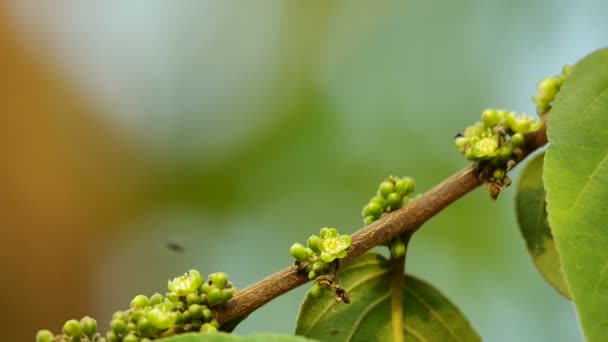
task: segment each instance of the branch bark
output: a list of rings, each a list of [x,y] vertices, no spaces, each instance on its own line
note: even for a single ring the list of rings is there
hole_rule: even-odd
[[[342,265],[363,254],[372,248],[401,234],[418,229],[421,225],[458,199],[475,189],[483,183],[478,176],[478,172],[474,166],[470,165],[445,180],[404,207],[387,215],[352,234],[352,244],[348,251],[348,256],[341,261]],[[222,330],[231,331],[241,321],[254,311],[275,298],[307,282],[308,278],[307,274],[298,273],[296,267],[291,266],[283,270],[273,274],[258,282],[237,292],[233,298],[223,307],[218,309],[216,318],[222,326]],[[526,144],[526,150],[519,160],[524,159],[530,154],[547,143],[546,127],[547,114],[543,118],[543,126],[539,131],[527,134],[525,138]]]

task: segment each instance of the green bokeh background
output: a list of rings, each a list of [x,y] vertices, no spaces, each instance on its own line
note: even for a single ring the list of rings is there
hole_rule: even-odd
[[[360,211],[382,179],[391,174],[414,177],[422,193],[467,164],[453,146],[453,136],[476,119],[487,106],[534,113],[531,97],[539,80],[607,43],[606,1],[373,1],[103,1],[91,2],[63,1],[45,4],[14,0],[2,5],[13,35],[27,53],[38,57],[62,84],[67,84],[89,111],[38,111],[69,144],[73,163],[100,177],[84,185],[86,189],[124,183],[102,198],[89,190],[75,197],[78,201],[90,201],[104,210],[96,210],[83,221],[91,223],[95,238],[85,242],[87,253],[70,270],[79,281],[65,289],[88,300],[72,304],[74,318],[88,313],[104,323],[114,310],[126,307],[133,295],[165,290],[166,280],[194,267],[205,273],[223,270],[242,288],[290,264],[289,246],[328,225],[350,234],[362,226]],[[413,238],[408,257],[407,271],[432,283],[462,309],[486,341],[582,341],[572,305],[549,286],[535,270],[515,222],[511,187],[494,203],[483,189],[476,190],[432,219]],[[24,325],[16,340],[27,340],[39,328],[60,329],[66,313],[44,301],[53,294],[27,270],[27,256],[3,274],[4,296],[24,295],[5,282],[26,272],[42,293],[35,304],[40,313],[29,321],[3,322],[3,328]],[[280,297],[250,316],[236,330],[244,334],[256,331],[293,332],[298,308],[308,285]],[[5,211],[17,238],[35,229],[45,230],[44,215],[36,226],[21,225]],[[169,240],[184,245],[185,253],[172,253],[164,247]],[[70,239],[82,239],[83,224],[73,224]],[[21,301],[13,300],[8,312],[24,311]],[[7,139],[5,153],[20,154]],[[49,273],[54,271],[53,255],[46,255]],[[110,151],[99,161],[98,150]],[[129,163],[120,158],[127,149]],[[16,193],[21,188],[5,183]]]

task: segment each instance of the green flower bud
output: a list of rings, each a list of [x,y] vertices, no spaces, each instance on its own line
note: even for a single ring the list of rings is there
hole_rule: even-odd
[[[129,334],[123,338],[122,342],[138,342],[139,340],[139,339],[136,335],[132,334]]]
[[[188,309],[188,311],[193,319],[198,319],[202,317],[202,308],[201,306],[197,304],[192,304]]]
[[[506,172],[502,169],[495,169],[493,173],[494,180],[495,179],[499,181],[502,181],[505,177],[506,176]]]
[[[54,336],[52,332],[48,330],[44,329],[45,330],[39,330],[36,335],[36,342],[53,342]]]
[[[387,202],[389,206],[393,209],[397,209],[401,207],[402,203],[402,196],[395,192],[390,194],[387,197]]]
[[[136,328],[138,332],[139,332],[141,336],[150,336],[154,333],[154,329],[147,318],[145,317],[141,317],[137,322],[137,326]]]
[[[558,82],[555,77],[546,77],[539,83],[538,88],[539,91],[547,96],[552,98],[556,95],[559,90],[558,86]]]
[[[499,123],[500,117],[497,111],[493,109],[488,109],[483,112],[481,117],[484,124],[487,128],[492,128],[496,126]]]
[[[379,187],[379,193],[382,197],[386,198],[389,194],[394,192],[395,186],[393,182],[387,181],[385,181],[381,183]]]
[[[90,339],[96,334],[97,330],[97,324],[96,320],[88,316],[86,316],[81,319],[80,323],[82,327],[83,333],[85,335]]]
[[[228,277],[226,273],[221,272],[217,272],[210,275],[209,276],[209,280],[212,284],[221,289],[225,288],[228,282]]]
[[[309,295],[317,299],[323,296],[323,295],[325,291],[325,287],[316,283],[315,282],[309,292]]]
[[[185,322],[189,322],[192,318],[192,316],[190,312],[188,311],[186,311],[182,313],[182,320]]]
[[[209,291],[211,287],[210,286],[207,282],[202,283],[202,284],[199,289],[200,292],[205,294]]]
[[[379,205],[384,209],[386,207],[386,203],[385,199],[381,196],[374,196],[370,201],[370,203],[375,203]]]
[[[316,272],[323,271],[327,268],[327,264],[323,262],[315,262],[312,266],[312,270]]]
[[[307,261],[308,259],[308,254],[306,248],[306,247],[299,243],[295,243],[291,246],[290,251],[290,253],[292,257],[301,262]]]
[[[372,223],[377,220],[377,218],[373,216],[366,216],[364,219],[364,224],[368,225]]]
[[[391,254],[394,258],[401,258],[405,256],[406,250],[406,246],[404,242],[399,239],[393,239],[390,244],[390,248]]]
[[[209,323],[203,323],[200,328],[200,332],[204,333],[207,332],[211,333],[219,331],[218,330],[216,327]]]
[[[511,142],[514,147],[520,147],[524,145],[524,135],[521,133],[515,133],[511,138]]]
[[[212,318],[212,311],[208,308],[205,306],[203,306],[202,313],[202,317],[204,321],[210,321]]]
[[[319,253],[320,251],[319,247],[321,243],[322,239],[318,236],[316,235],[312,235],[308,238],[307,243],[308,247],[314,251],[315,253]]]
[[[127,330],[128,332],[135,331],[137,328],[137,326],[135,322],[128,322],[127,325]]]
[[[466,137],[457,137],[455,140],[455,144],[460,152],[462,153],[466,148],[469,139]]]
[[[380,215],[384,212],[384,208],[382,206],[375,202],[369,202],[364,208],[362,213],[364,217],[369,216],[380,217]]]
[[[537,104],[536,111],[538,115],[544,115],[550,111],[552,107],[548,104]]]
[[[110,323],[111,330],[113,331],[119,335],[121,335],[127,332],[127,323],[124,321],[120,319],[113,319]]]
[[[134,297],[130,304],[132,309],[141,309],[147,307],[149,304],[149,300],[147,296],[143,295],[138,295]]]
[[[177,316],[172,314],[172,312],[168,311],[164,311],[156,307],[147,312],[146,317],[152,327],[161,331],[167,329],[173,325],[177,318]]]
[[[107,337],[108,342],[119,342],[119,338],[117,334],[116,333],[112,331],[108,331],[106,334],[106,339]]]
[[[187,296],[187,294],[196,292],[203,282],[202,277],[198,271],[193,269],[187,273],[181,276],[177,277],[172,280],[168,281],[168,290],[180,296]]]
[[[222,305],[228,302],[233,296],[235,292],[236,292],[234,288],[230,289],[223,289],[222,292]]]
[[[112,315],[112,319],[118,319],[123,321],[126,323],[128,320],[128,316],[125,312],[121,311],[117,311]]]
[[[155,306],[155,305],[163,302],[164,300],[164,298],[162,294],[158,293],[154,293],[150,298],[149,301],[149,305],[151,306]]]
[[[191,324],[193,329],[200,329],[200,327],[203,323],[200,318],[198,319],[193,319],[190,324]]]
[[[177,294],[172,292],[168,292],[167,294],[166,292],[166,299],[170,301],[171,302],[178,302],[180,298],[178,297],[181,297]]]
[[[187,306],[190,306],[194,304],[200,304],[200,296],[196,293],[191,293],[186,296],[186,302]]]
[[[506,160],[510,158],[512,154],[512,147],[507,145],[500,148],[498,152],[498,158],[503,159],[501,160]]]
[[[141,310],[131,311],[129,316],[130,322],[132,322],[136,323],[144,314],[145,309],[144,311],[143,309]]]
[[[312,271],[309,271],[308,275],[308,279],[311,280],[312,280],[316,279],[318,275],[317,274],[315,271],[311,270]]]
[[[63,327],[63,332],[67,335],[73,337],[80,337],[82,333],[82,326],[80,322],[76,320],[73,319],[71,320],[66,321]]]
[[[409,177],[405,177],[403,178],[398,180],[395,185],[395,192],[402,196],[406,196],[410,194],[414,191],[415,187],[415,182],[413,178]]]
[[[222,300],[222,290],[216,287],[212,287],[207,295],[209,304],[212,307],[221,304]]]

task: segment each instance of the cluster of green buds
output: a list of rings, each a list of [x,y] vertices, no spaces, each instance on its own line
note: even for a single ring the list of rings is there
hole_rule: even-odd
[[[405,201],[409,201],[409,197],[415,189],[415,182],[413,178],[409,177],[398,178],[393,176],[391,176],[381,183],[375,196],[371,198],[369,202],[363,207],[362,214],[365,224],[368,225],[377,220],[383,215],[402,207]]]
[[[574,67],[573,65],[567,65],[562,68],[561,74],[544,78],[538,85],[537,93],[533,97],[533,101],[536,105],[536,110],[539,115],[543,115],[547,113],[551,110],[553,101],[568,77],[571,73]]]
[[[212,308],[223,305],[231,299],[236,291],[226,274],[221,272],[210,274],[206,282],[198,271],[191,269],[188,273],[168,281],[168,292],[164,295],[156,293],[149,297],[140,294],[134,297],[128,310],[115,312],[110,323],[110,329],[103,338],[96,330],[97,326],[95,321],[88,317],[83,318],[80,322],[73,320],[66,322],[63,329],[64,334],[55,336],[48,330],[39,330],[36,342],[61,342],[65,341],[96,342],[143,342],[187,332],[216,332],[220,327],[218,321],[214,318]]]
[[[482,114],[481,121],[467,128],[463,134],[458,134],[455,139],[455,143],[460,152],[469,160],[474,161],[480,171],[478,176],[489,186],[492,198],[496,198],[503,186],[508,186],[511,182],[506,173],[513,167],[525,148],[525,134],[539,130],[542,126],[542,121],[534,118],[523,113],[519,114],[503,110],[487,109]]]
[[[84,342],[95,341],[101,342],[108,341],[97,332],[97,323],[95,319],[86,316],[79,321],[74,319],[66,321],[63,326],[63,334],[55,336],[51,331],[45,329],[37,332],[36,339],[37,342],[47,342],[80,341]]]
[[[290,253],[296,260],[296,266],[302,272],[307,272],[309,280],[315,280],[313,287],[309,293],[313,296],[319,298],[323,293],[325,288],[329,288],[340,289],[333,280],[334,274],[337,269],[337,265],[336,261],[346,257],[348,248],[351,246],[351,237],[348,235],[341,235],[336,228],[326,228],[321,229],[319,235],[311,235],[307,241],[307,247],[299,243],[294,243],[290,249]],[[338,297],[344,300],[345,293]]]
[[[363,208],[362,213],[364,223],[368,225],[377,220],[384,215],[398,209],[411,200],[410,195],[415,191],[415,182],[413,178],[409,177],[398,178],[391,176],[380,184],[376,194]],[[397,237],[388,241],[389,248],[393,257],[401,257],[405,255],[406,245],[401,239]]]

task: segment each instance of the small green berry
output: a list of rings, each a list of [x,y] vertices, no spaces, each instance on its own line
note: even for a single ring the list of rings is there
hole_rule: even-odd
[[[200,328],[200,332],[204,333],[205,332],[217,332],[218,330],[216,327],[209,323],[203,323]]]
[[[379,188],[379,192],[382,197],[387,198],[387,196],[395,191],[395,186],[393,182],[388,181],[384,181],[380,184]]]
[[[76,337],[80,337],[83,331],[81,323],[78,321],[73,319],[71,320],[66,321],[63,327],[63,332],[67,335],[75,338]]]
[[[395,192],[388,195],[387,200],[388,205],[393,209],[397,209],[401,207],[402,203],[402,196]]]
[[[212,307],[222,303],[222,290],[216,287],[212,287],[207,295],[209,304]]]
[[[226,273],[222,272],[217,272],[210,275],[209,276],[209,280],[212,284],[221,289],[225,288],[228,282],[228,277]]]
[[[292,257],[301,262],[307,261],[308,259],[308,254],[306,248],[306,247],[299,243],[295,243],[291,246],[290,251],[290,253]]]
[[[36,342],[52,342],[54,338],[54,336],[52,332],[48,330],[44,329],[45,330],[39,330],[36,335]]]
[[[138,295],[133,298],[133,299],[130,304],[132,309],[142,309],[148,306],[149,304],[149,300],[147,296],[143,295]]]
[[[85,335],[91,339],[96,334],[97,330],[97,324],[96,320],[88,316],[86,316],[81,319],[80,323],[82,327],[83,333]]]
[[[127,325],[123,320],[117,319],[115,319],[110,322],[110,324],[111,330],[120,335],[126,333],[128,329],[127,330]]]

